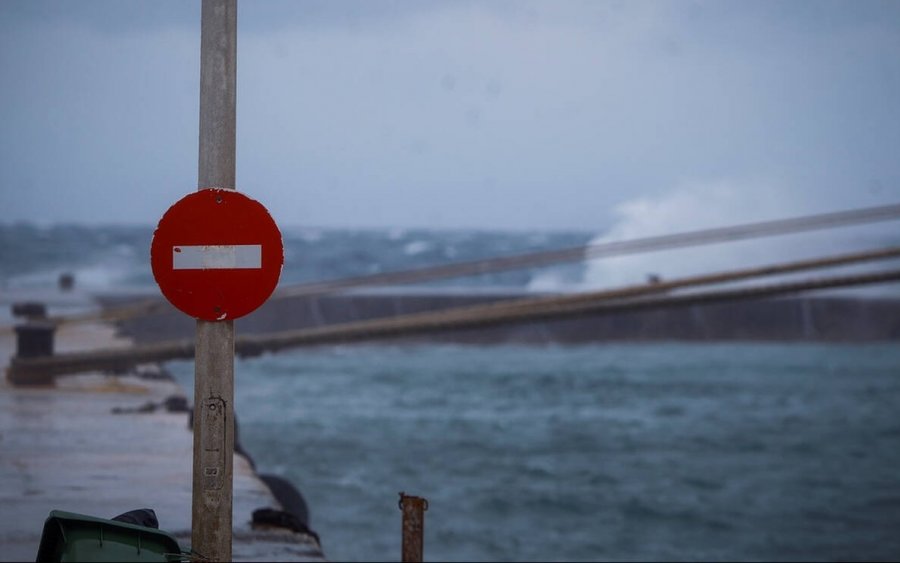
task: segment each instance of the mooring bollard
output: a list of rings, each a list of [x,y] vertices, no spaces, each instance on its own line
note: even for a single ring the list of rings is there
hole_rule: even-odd
[[[54,335],[56,327],[54,323],[43,321],[31,321],[27,323],[15,326],[15,330],[17,337],[17,342],[16,357],[21,358],[32,358],[52,356],[54,351]]]
[[[17,325],[15,329],[17,340],[15,356],[12,360],[8,374],[8,378],[11,383],[19,385],[47,385],[53,383],[53,377],[17,369],[16,360],[21,359],[29,359],[53,356],[54,350],[54,337],[56,326],[53,322],[35,320],[31,320],[25,324]]]
[[[423,562],[424,513],[428,508],[428,501],[421,497],[412,496],[400,491],[399,507],[402,512],[402,562],[418,563]]]

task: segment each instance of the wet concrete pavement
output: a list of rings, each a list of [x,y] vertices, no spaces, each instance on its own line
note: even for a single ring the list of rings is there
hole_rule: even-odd
[[[88,374],[60,378],[54,387],[14,387],[3,378],[0,382],[0,561],[35,560],[44,521],[51,510],[64,510],[107,519],[137,508],[152,508],[157,514],[160,528],[175,535],[184,550],[190,545],[191,511],[192,434],[188,427],[188,412],[170,412],[163,405],[168,398],[183,398],[186,392],[154,365],[146,365],[127,375]],[[234,456],[234,560],[281,560],[304,561],[325,559],[317,542],[310,536],[277,528],[262,530],[250,527],[253,510],[266,507],[282,508],[242,455]],[[56,335],[57,351],[85,350],[97,347],[128,346],[130,341],[116,337],[113,328],[96,322],[60,327]],[[0,366],[6,367],[15,351],[15,332],[0,329]],[[0,305],[8,310],[11,296],[6,293]]]

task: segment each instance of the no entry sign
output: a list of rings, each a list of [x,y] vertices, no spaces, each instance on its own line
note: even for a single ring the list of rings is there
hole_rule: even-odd
[[[234,190],[208,188],[187,195],[170,208],[160,220],[151,244],[151,264],[154,277],[164,295],[176,308],[195,318],[210,321],[232,320],[248,314],[265,302],[276,287],[283,265],[283,244],[280,231],[268,212],[260,203]]]

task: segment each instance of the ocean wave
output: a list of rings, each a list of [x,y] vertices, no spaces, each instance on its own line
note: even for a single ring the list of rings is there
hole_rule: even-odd
[[[877,248],[900,243],[895,223],[876,224],[755,239],[716,243],[699,246],[593,259],[588,262],[583,281],[583,289],[611,288],[709,273],[714,273]],[[820,204],[788,197],[779,186],[770,184],[754,185],[723,181],[685,184],[655,197],[642,197],[621,203],[614,211],[618,218],[609,230],[594,237],[589,243],[594,245],[806,215],[834,210],[821,208]],[[858,295],[898,295],[896,284],[836,291]],[[840,274],[862,273],[881,267],[885,262],[842,267]],[[790,279],[791,275],[767,277],[765,283],[776,283]],[[732,283],[736,286],[760,283],[758,279]],[[816,274],[797,274],[808,278]]]
[[[431,242],[420,240],[408,242],[403,248],[403,252],[408,256],[415,256],[429,251],[433,246]]]

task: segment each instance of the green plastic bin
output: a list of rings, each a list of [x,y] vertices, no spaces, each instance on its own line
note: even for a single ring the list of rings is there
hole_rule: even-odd
[[[52,562],[170,562],[187,560],[174,536],[157,529],[68,512],[53,510],[45,522],[37,557],[37,563]]]

